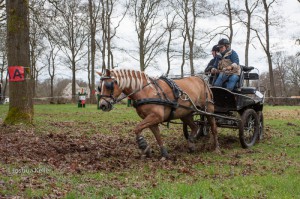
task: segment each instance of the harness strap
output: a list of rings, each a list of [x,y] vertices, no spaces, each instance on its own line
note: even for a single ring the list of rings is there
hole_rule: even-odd
[[[179,86],[171,79],[168,78],[164,76],[160,76],[162,77],[158,78],[164,81],[169,85],[173,92],[175,100],[177,101],[180,96],[183,93]]]
[[[147,104],[156,104],[160,105],[169,106],[173,108],[177,108],[178,107],[178,103],[176,102],[174,102],[167,100],[156,98],[144,98],[146,99],[135,100],[133,103],[133,107],[137,108],[139,106]]]
[[[171,111],[169,116],[168,121],[172,120],[174,116],[177,106],[178,107],[178,99],[182,94],[183,92],[182,91],[176,83],[172,80],[164,76],[160,76],[162,77],[158,78],[164,81],[169,85],[173,92],[174,98],[175,98],[173,102],[174,103],[176,103],[177,105],[176,107],[171,107]]]

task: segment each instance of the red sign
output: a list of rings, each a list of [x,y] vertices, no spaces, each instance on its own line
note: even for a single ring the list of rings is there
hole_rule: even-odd
[[[8,69],[9,77],[9,81],[11,82],[15,82],[24,81],[25,79],[25,74],[24,67],[22,66],[9,66]]]

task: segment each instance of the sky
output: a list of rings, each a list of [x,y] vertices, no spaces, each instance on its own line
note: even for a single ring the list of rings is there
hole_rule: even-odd
[[[271,35],[270,42],[271,40],[271,52],[280,51],[285,51],[290,55],[294,55],[298,52],[300,52],[300,45],[295,45],[295,40],[300,37],[300,3],[296,0],[281,0],[281,6],[275,8],[275,10],[283,16],[284,21],[282,22],[280,27],[271,27],[270,31]],[[137,36],[134,27],[133,18],[127,17],[122,22],[117,33],[118,38],[116,38],[115,43],[122,46],[123,48],[132,50],[137,49]],[[252,44],[249,55],[249,65],[258,68],[260,73],[268,71],[268,65],[265,53],[258,42]],[[235,32],[232,47],[238,54],[240,59],[240,64],[244,65],[244,55],[245,37],[246,33],[241,26],[234,26]],[[121,68],[127,68],[139,70],[139,63],[131,57],[134,53],[130,54],[123,52],[115,52],[114,56],[116,65]],[[146,73],[151,76],[159,76],[166,73],[167,70],[166,55],[159,55],[156,68],[150,67],[146,69]],[[204,59],[199,59],[194,61],[195,69],[196,72],[202,72],[211,58],[210,53],[212,46],[218,42],[221,37],[219,37],[212,41],[215,42],[203,47],[209,56]],[[181,62],[173,63],[170,75],[180,75],[180,69],[179,69]],[[61,71],[58,71],[58,77],[71,78],[71,71],[66,73],[69,69]],[[79,71],[76,74],[77,78],[87,82],[87,72]],[[216,20],[213,24],[210,19],[201,21],[201,25],[212,26],[218,26],[217,22]],[[100,72],[101,62],[98,58],[96,67]],[[186,68],[190,68],[187,65]]]
[[[280,27],[271,27],[270,32],[271,36],[270,40],[271,44],[271,51],[287,51],[288,54],[294,55],[300,50],[300,46],[295,44],[295,38],[300,38],[300,3],[296,0],[282,0],[281,6],[274,8],[284,17]],[[258,68],[260,73],[268,71],[268,65],[264,51],[259,43],[253,43],[249,55],[249,65]],[[235,32],[232,47],[239,55],[241,65],[244,64],[245,37],[246,33],[240,26],[234,26]],[[124,45],[130,48],[128,45],[132,45],[132,41],[136,39],[136,35],[133,24],[133,19],[125,18],[119,31],[124,39],[123,41],[118,41],[118,45],[124,41]],[[158,61],[159,68],[147,68],[146,71],[154,76],[158,76],[165,73],[167,69],[166,58],[161,56],[161,57]],[[137,61],[132,61],[129,55],[124,53],[118,58],[122,57],[119,63],[119,67],[124,68],[132,68],[139,69]],[[211,58],[211,56],[209,56],[205,59],[195,60],[194,64],[196,72],[202,72]],[[169,73],[178,76],[180,73],[179,67],[180,63],[179,62],[177,67],[173,65],[174,70]],[[210,54],[211,49],[214,44],[213,43],[205,46],[205,51]],[[212,24],[210,20],[205,20],[204,24],[208,25]],[[220,38],[216,38],[214,41],[216,44]]]

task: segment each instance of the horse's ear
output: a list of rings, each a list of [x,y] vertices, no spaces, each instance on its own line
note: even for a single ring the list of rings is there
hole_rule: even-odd
[[[104,73],[96,71],[96,73],[100,76],[104,75],[102,74]]]
[[[109,69],[106,69],[106,76],[110,77],[111,73]]]

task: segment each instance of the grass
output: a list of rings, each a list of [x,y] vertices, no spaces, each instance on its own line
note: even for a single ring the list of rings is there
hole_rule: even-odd
[[[161,161],[154,157],[146,160],[136,159],[137,154],[132,154],[128,161],[132,162],[131,167],[111,171],[99,170],[100,171],[67,172],[43,163],[21,162],[10,164],[0,161],[0,196],[7,197],[19,196],[25,198],[39,197],[58,198],[296,198],[300,196],[299,178],[300,174],[300,119],[300,106],[265,106],[264,110],[265,126],[265,139],[250,149],[242,149],[239,144],[237,134],[231,133],[237,139],[222,149],[222,154],[198,151],[192,155],[184,151],[175,151],[174,146],[186,145],[182,133],[182,126],[170,124],[170,128],[162,127],[164,139],[169,147],[169,152],[177,155],[177,161]],[[35,122],[34,133],[42,136],[51,133],[66,133],[72,136],[80,136],[85,135],[89,137],[99,134],[107,136],[117,135],[135,140],[131,131],[140,120],[134,110],[123,105],[117,105],[113,111],[107,113],[97,110],[95,105],[88,105],[84,108],[78,108],[74,103],[65,105],[35,105]],[[22,168],[32,169],[32,168],[47,168],[46,172],[12,172]],[[155,148],[156,144],[153,135],[147,130],[145,134],[149,143]],[[0,119],[4,119],[8,109],[8,105],[2,105],[0,109]],[[221,139],[227,138],[231,131],[219,129]],[[118,161],[115,156],[106,158]]]

